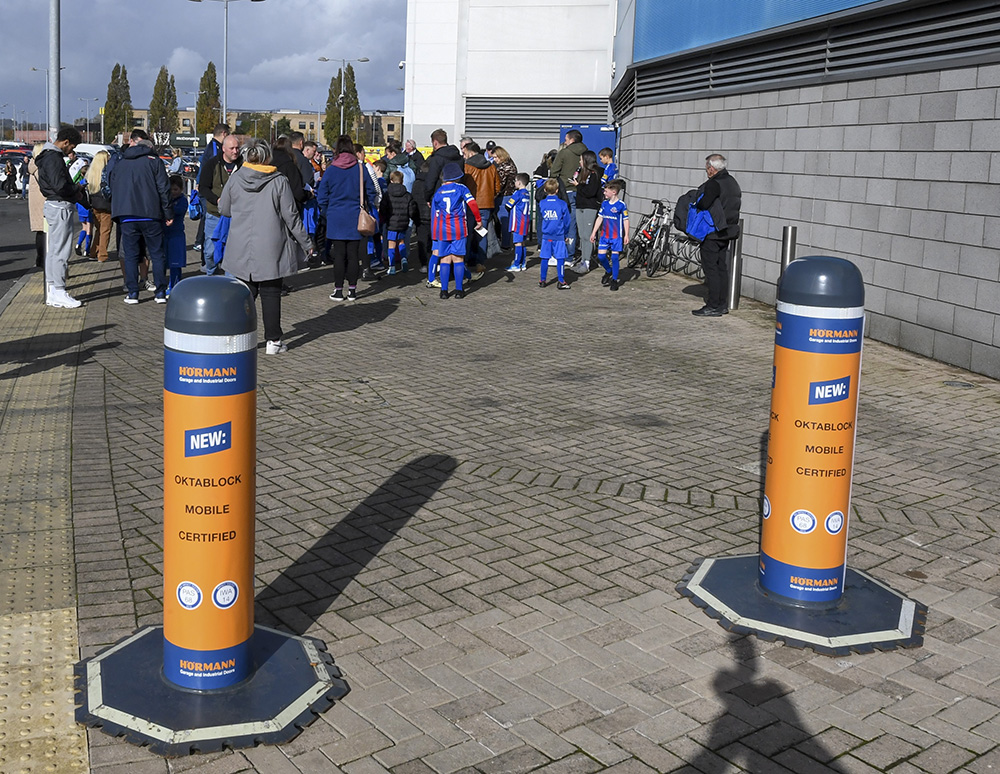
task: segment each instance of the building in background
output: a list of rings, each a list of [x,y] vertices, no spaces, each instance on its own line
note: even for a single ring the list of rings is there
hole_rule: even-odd
[[[609,0],[555,0],[545,3],[516,0],[408,0],[407,11],[404,112],[407,118],[406,137],[427,146],[431,131],[442,127],[456,144],[461,135],[472,135],[482,146],[491,139],[507,149],[520,170],[533,171],[543,153],[559,144],[561,124],[607,124],[610,118],[608,96],[612,82],[612,44],[615,28],[614,3]]]
[[[615,119],[620,125],[620,164],[633,212],[648,210],[651,198],[672,201],[704,180],[704,156],[722,151],[743,190],[743,294],[773,304],[779,272],[782,226],[798,226],[797,255],[826,254],[847,258],[860,268],[866,284],[867,333],[875,339],[1000,379],[1000,49],[991,30],[1000,29],[1000,6],[993,0],[814,0],[799,2],[702,0],[698,19],[690,15],[691,3],[672,0],[620,0],[614,51],[618,70],[611,98]]]

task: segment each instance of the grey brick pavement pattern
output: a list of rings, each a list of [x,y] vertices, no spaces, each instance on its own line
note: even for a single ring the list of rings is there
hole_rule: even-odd
[[[997,525],[1000,384],[869,341],[865,351],[849,562],[931,606],[922,649],[834,659],[727,634],[673,589],[691,562],[703,556],[756,550],[763,433],[767,427],[774,312],[752,303],[721,321],[695,320],[696,288],[676,276],[629,282],[613,295],[587,275],[568,293],[537,289],[532,275],[508,282],[495,270],[462,301],[441,301],[413,275],[367,287],[358,303],[330,308],[326,271],[297,276],[283,310],[289,353],[259,360],[257,621],[325,640],[353,691],[290,744],[167,762],[94,731],[88,734],[93,772],[416,772],[881,771],[986,771],[1000,759],[1000,617]],[[81,653],[89,655],[142,625],[161,622],[161,306],[124,306],[115,270],[85,265],[70,291],[86,301],[73,400],[73,487]]]

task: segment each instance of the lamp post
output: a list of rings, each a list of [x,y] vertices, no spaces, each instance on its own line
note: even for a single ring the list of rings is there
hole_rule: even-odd
[[[370,61],[366,56],[354,59],[340,59],[342,64],[341,73],[341,86],[339,98],[340,112],[340,135],[343,135],[344,131],[345,86],[346,78],[346,67],[348,62],[357,62],[362,63]],[[339,61],[325,57],[319,57],[318,61],[322,62]]]
[[[184,94],[189,95],[194,95],[196,96],[194,111],[194,124],[192,133],[197,140],[198,135],[197,118],[198,103],[200,96],[206,92],[200,90],[192,92],[190,91],[185,91]]]
[[[92,142],[92,134],[90,128],[90,115],[89,102],[93,101],[97,102],[98,98],[77,98],[81,101],[85,101],[87,110],[87,130],[88,142]]]
[[[228,54],[228,6],[230,2],[234,2],[237,0],[211,0],[215,2],[222,2],[224,9],[224,40],[223,63],[222,104],[222,122],[228,124],[227,103],[227,84]],[[264,2],[264,0],[251,0],[251,2]],[[203,2],[203,0],[190,0],[193,2]]]
[[[0,139],[4,139],[5,135],[2,128],[2,119],[0,119]],[[10,105],[10,103],[4,103],[0,105],[0,109],[1,109]],[[12,114],[14,112],[12,106]],[[13,135],[11,139],[14,139]]]

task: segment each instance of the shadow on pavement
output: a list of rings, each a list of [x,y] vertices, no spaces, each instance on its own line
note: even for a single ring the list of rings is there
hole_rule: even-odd
[[[727,644],[733,660],[732,668],[715,673],[712,684],[716,696],[723,706],[722,713],[708,725],[702,734],[692,734],[704,748],[677,774],[721,774],[735,770],[744,771],[801,772],[816,771],[843,773],[842,769],[832,760],[833,756],[809,731],[804,730],[806,724],[792,700],[791,688],[776,680],[758,677],[759,659],[753,642],[747,637],[730,638]]]
[[[295,323],[290,330],[285,332],[285,338],[295,337],[288,342],[289,350],[299,348],[328,334],[353,330],[368,324],[379,323],[388,318],[399,306],[399,299],[393,298],[368,303],[362,302],[330,301],[331,307],[321,315]]]
[[[53,333],[18,339],[0,343],[0,365],[20,362],[26,365],[13,371],[0,375],[2,379],[16,378],[42,372],[52,367],[60,365],[86,361],[90,356],[90,352],[116,347],[118,343],[109,343],[87,348],[88,343],[100,337],[116,326],[112,324],[104,324],[84,329],[79,333]],[[82,346],[79,353],[74,350],[78,346]],[[56,357],[49,357],[58,353],[63,353]]]
[[[438,454],[429,454],[410,461],[380,485],[325,535],[318,540],[275,580],[259,592],[256,598],[256,621],[269,626],[281,625],[296,635],[304,635],[313,623],[323,616],[343,591],[381,550],[435,494],[452,475],[458,464],[454,457]]]

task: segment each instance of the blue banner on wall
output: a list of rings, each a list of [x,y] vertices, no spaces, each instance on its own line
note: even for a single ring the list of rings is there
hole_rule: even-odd
[[[874,0],[742,0],[735,2],[728,0],[635,0],[635,19],[633,61],[647,60],[836,12],[869,4]]]

